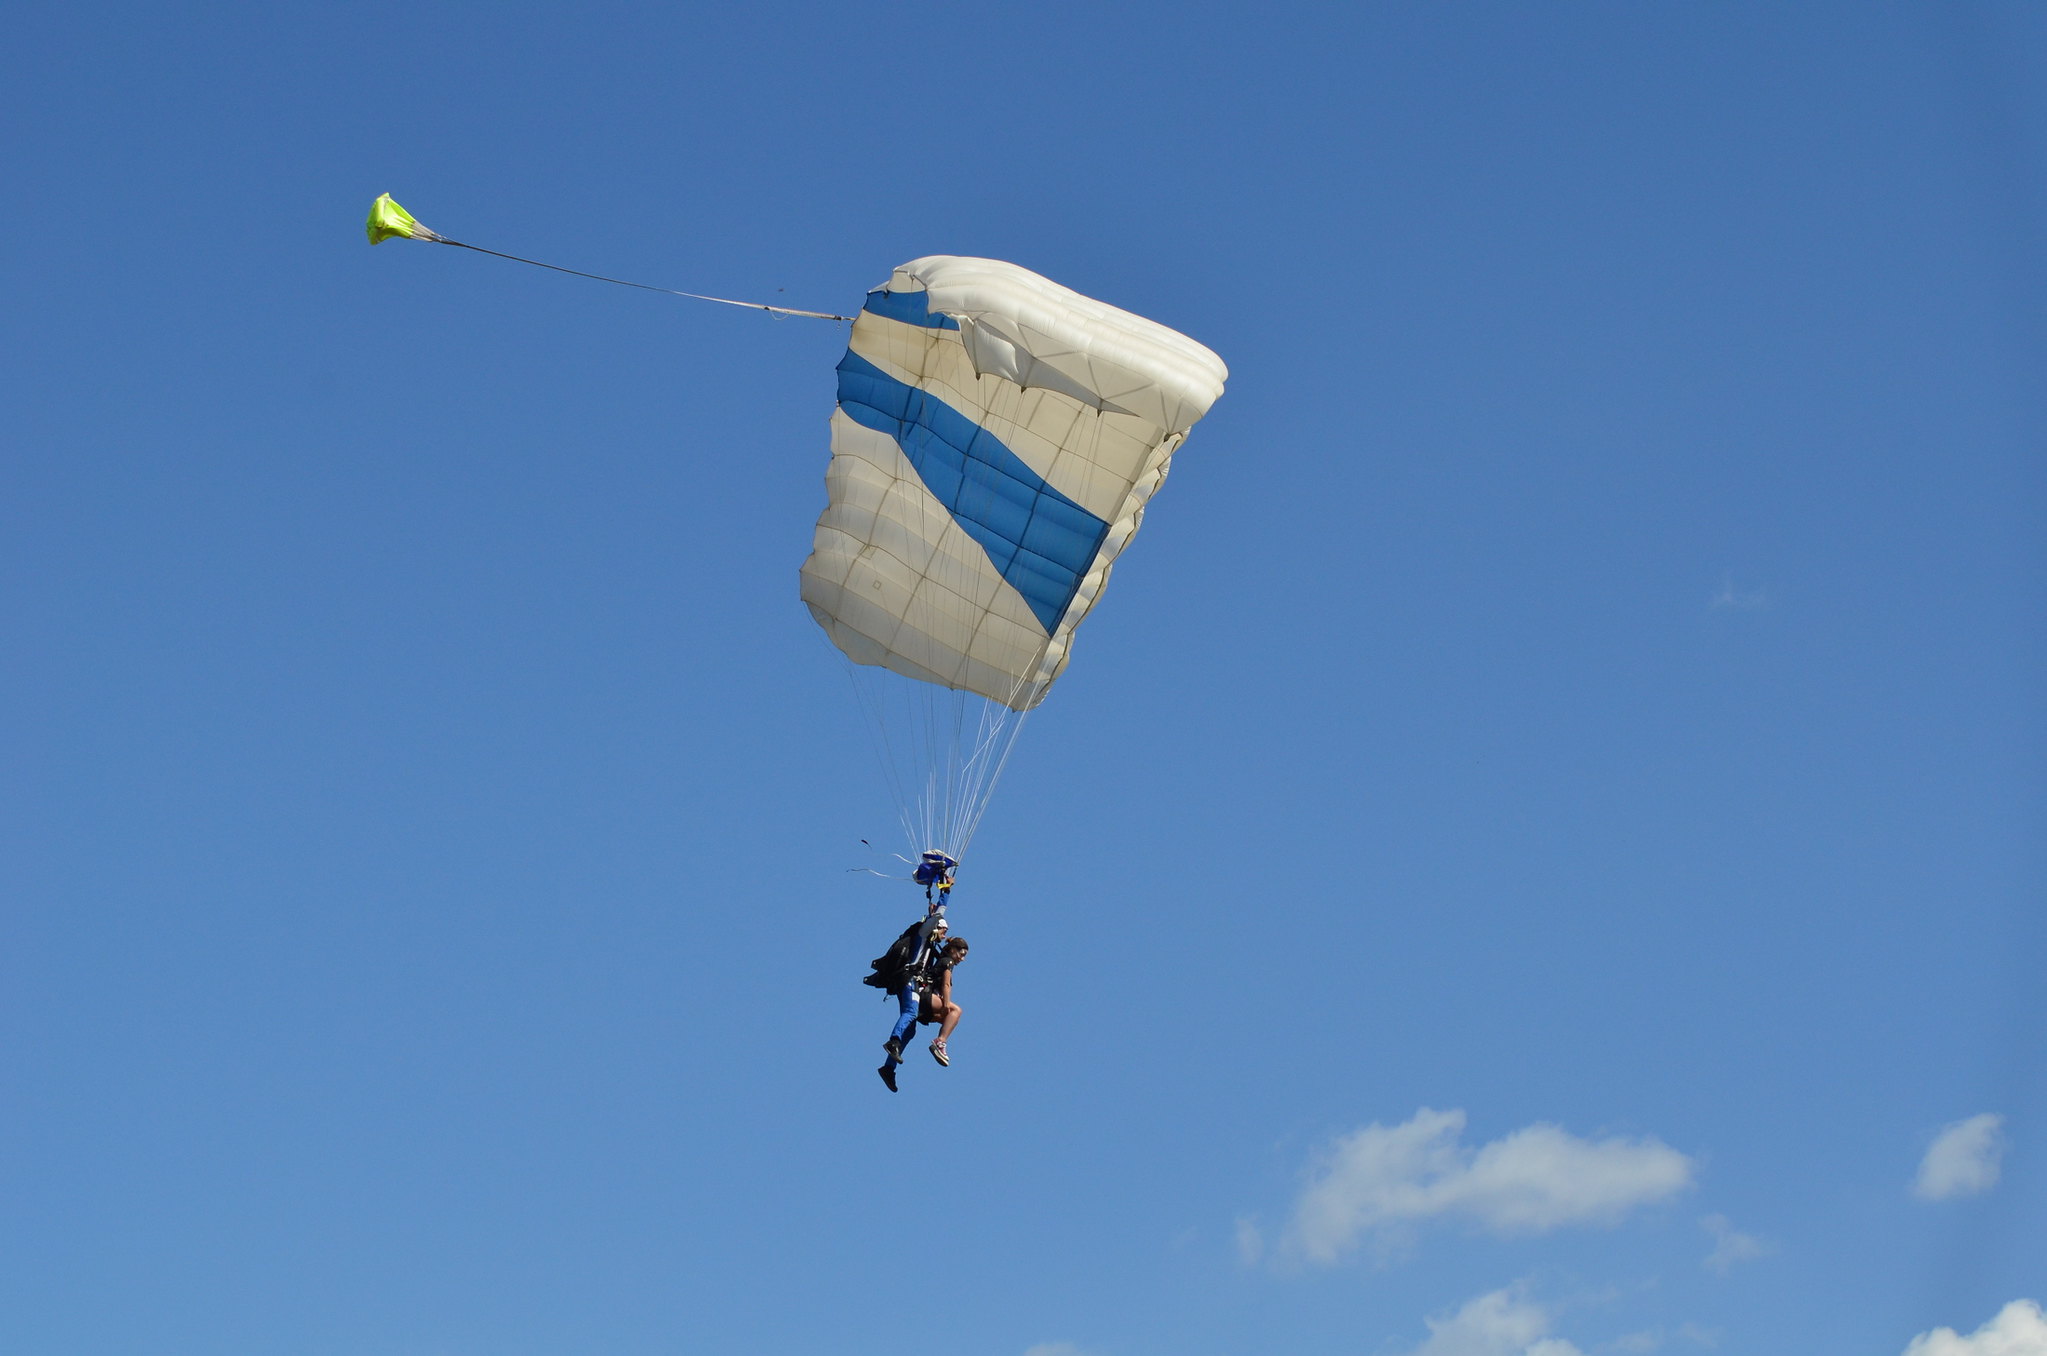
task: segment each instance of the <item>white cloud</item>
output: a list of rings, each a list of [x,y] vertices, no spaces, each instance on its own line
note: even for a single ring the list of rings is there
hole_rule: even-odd
[[[1720,1275],[1726,1275],[1736,1264],[1768,1255],[1773,1249],[1771,1245],[1756,1237],[1735,1230],[1725,1215],[1713,1214],[1702,1218],[1701,1225],[1715,1240],[1713,1248],[1702,1265]]]
[[[2047,1319],[2038,1303],[2023,1299],[2009,1302],[1996,1317],[1965,1338],[1952,1329],[1944,1327],[1916,1337],[1905,1350],[1902,1356],[2047,1356]]]
[[[1659,1352],[1673,1343],[1712,1349],[1719,1345],[1718,1335],[1701,1328],[1695,1323],[1687,1322],[1668,1332],[1662,1329],[1650,1329],[1623,1334],[1600,1344],[1598,1351],[1636,1354]]]
[[[1262,1232],[1254,1220],[1241,1216],[1236,1223],[1236,1244],[1240,1260],[1246,1267],[1255,1266],[1261,1259],[1264,1252],[1264,1242]]]
[[[1551,1314],[1542,1306],[1526,1299],[1519,1287],[1510,1287],[1468,1301],[1453,1316],[1425,1320],[1431,1335],[1407,1356],[1583,1356],[1582,1350],[1567,1340],[1550,1336]]]
[[[1385,1246],[1400,1242],[1402,1230],[1434,1217],[1463,1217],[1499,1234],[1534,1234],[1569,1225],[1613,1225],[1635,1208],[1668,1198],[1692,1184],[1692,1160],[1652,1138],[1584,1140],[1550,1124],[1533,1124],[1473,1150],[1459,1143],[1467,1120],[1462,1110],[1438,1112],[1424,1107],[1408,1122],[1389,1127],[1374,1123],[1337,1139],[1323,1151],[1296,1205],[1287,1248],[1316,1262],[1331,1262],[1366,1236]]]
[[[1998,1181],[2004,1144],[2002,1116],[1986,1112],[1948,1125],[1936,1136],[1922,1160],[1912,1192],[1921,1199],[1936,1200],[1978,1194],[1989,1189]]]
[[[1732,575],[1724,576],[1721,586],[1711,597],[1710,606],[1716,609],[1752,610],[1768,606],[1768,597],[1766,591],[1761,589],[1746,591],[1736,589]]]

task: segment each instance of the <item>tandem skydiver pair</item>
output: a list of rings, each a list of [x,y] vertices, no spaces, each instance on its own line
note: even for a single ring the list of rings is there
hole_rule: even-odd
[[[953,971],[970,950],[964,938],[952,936],[944,913],[957,863],[943,853],[926,851],[913,879],[927,888],[926,916],[906,928],[883,955],[875,959],[864,982],[898,999],[899,1015],[884,1046],[887,1058],[876,1072],[891,1092],[897,1091],[897,1069],[918,1024],[938,1025],[940,1031],[927,1047],[937,1063],[949,1067],[948,1040],[960,1020],[962,1009],[952,998]]]

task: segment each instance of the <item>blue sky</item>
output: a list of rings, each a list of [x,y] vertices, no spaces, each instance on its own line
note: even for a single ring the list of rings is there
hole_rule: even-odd
[[[6,259],[0,782],[0,1346],[24,1352],[437,1356],[897,1351],[909,1339],[1002,1356],[1541,1356],[1714,1351],[1966,1355],[2032,1325],[2046,1293],[2040,638],[2047,15],[2011,5],[905,5],[28,6],[1,57],[15,235]],[[424,245],[365,246],[361,215],[383,190],[456,239],[659,285],[839,312],[920,254],[1002,257],[1193,335],[1232,368],[1015,759],[961,882],[956,924],[973,942],[952,1069],[916,1061],[893,1098],[873,1078],[889,1011],[857,978],[921,901],[853,869],[893,824],[840,664],[795,597],[821,484],[842,328],[638,294]]]

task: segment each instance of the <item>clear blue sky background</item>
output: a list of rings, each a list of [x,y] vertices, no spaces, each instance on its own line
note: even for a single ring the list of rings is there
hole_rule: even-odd
[[[2047,12],[2026,4],[892,5],[33,5],[14,11],[0,69],[10,210],[0,471],[0,730],[0,1346],[11,1352],[388,1356],[954,1351],[1102,1356],[1348,1353],[1694,1352],[1895,1354],[1937,1325],[1971,1331],[2015,1298],[2047,1299],[2042,666]],[[454,238],[670,287],[848,311],[900,261],[933,252],[999,256],[1194,335],[1233,370],[1022,745],[964,876],[955,918],[974,943],[953,1069],[917,1056],[894,1098],[873,1077],[889,1010],[857,979],[922,901],[852,868],[893,825],[839,662],[798,602],[844,330],[614,289],[431,246],[363,243],[363,211],[384,190]],[[1506,1232],[1476,1186],[1483,1148],[1542,1125],[1589,1155],[1661,1154],[1682,1181],[1545,1227]],[[1297,1212],[1357,1132],[1411,1126],[1423,1107],[1466,1116],[1419,1214],[1363,1218],[1327,1259],[1303,1251]],[[1943,1125],[2001,1116],[2002,1173],[1976,1194],[1918,1199],[1914,1174]],[[1470,1339],[1487,1295],[1523,1336]]]

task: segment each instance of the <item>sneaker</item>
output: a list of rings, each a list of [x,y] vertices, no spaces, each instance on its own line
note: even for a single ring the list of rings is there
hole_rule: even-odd
[[[895,1071],[891,1065],[883,1065],[877,1071],[878,1075],[892,1093],[897,1091],[897,1085]]]
[[[898,1063],[902,1060],[903,1050],[902,1044],[892,1037],[884,1043],[884,1047],[891,1063]]]
[[[933,1058],[942,1066],[949,1067],[949,1058],[943,1043],[934,1041],[928,1048]]]

